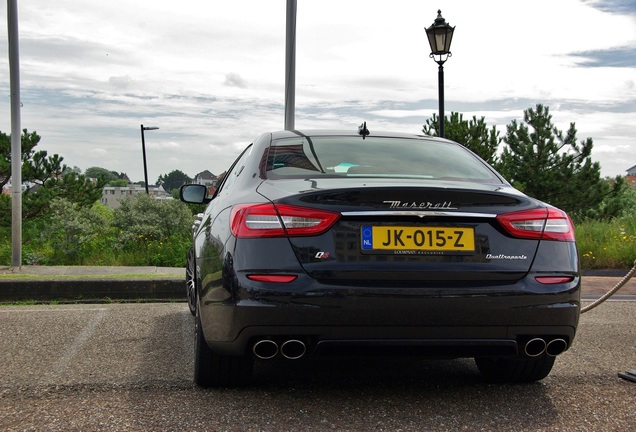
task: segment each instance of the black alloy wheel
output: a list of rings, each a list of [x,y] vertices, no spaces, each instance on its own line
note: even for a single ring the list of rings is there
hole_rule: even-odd
[[[251,380],[253,372],[253,358],[247,355],[241,356],[236,356],[222,355],[215,352],[210,349],[205,340],[201,324],[201,320],[197,308],[195,330],[195,348],[194,371],[194,381],[196,385],[206,388],[215,387],[235,387],[247,385]]]

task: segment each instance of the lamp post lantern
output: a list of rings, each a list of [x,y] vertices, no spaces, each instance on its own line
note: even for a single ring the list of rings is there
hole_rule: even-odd
[[[438,10],[438,15],[434,22],[430,27],[426,28],[426,32],[431,50],[430,56],[439,65],[438,70],[439,104],[439,136],[443,138],[445,135],[444,122],[445,118],[444,109],[444,84],[443,65],[447,59],[451,56],[450,48],[455,27],[450,26],[441,15],[441,10]]]
[[[141,131],[142,149],[144,169],[145,189],[147,194],[149,194],[148,180],[147,165],[146,157],[145,144],[144,131],[149,130],[156,130],[160,128],[158,127],[144,127],[142,123],[141,126]]]

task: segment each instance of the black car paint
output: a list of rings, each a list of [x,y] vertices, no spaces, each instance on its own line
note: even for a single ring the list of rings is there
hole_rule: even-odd
[[[510,248],[491,233],[502,231],[492,219],[496,213],[546,205],[515,191],[502,178],[500,184],[447,183],[441,188],[431,181],[429,193],[421,194],[422,181],[366,178],[342,183],[336,178],[312,179],[268,180],[264,168],[270,141],[294,132],[261,135],[250,149],[251,157],[240,157],[207,209],[194,241],[201,323],[207,344],[216,352],[237,356],[249,354],[252,344],[260,338],[292,337],[303,338],[315,353],[324,348],[375,346],[387,348],[418,347],[425,355],[464,356],[495,355],[515,356],[520,354],[518,342],[536,335],[562,337],[571,345],[578,322],[580,305],[580,283],[578,258],[575,243],[531,240],[519,240]],[[451,203],[459,210],[439,211],[423,205],[426,215],[388,217],[383,223],[471,224],[475,226],[480,252],[472,257],[449,255],[428,257],[426,262],[406,255],[369,255],[348,258],[345,251],[358,247],[363,217],[342,217],[330,231],[314,237],[254,239],[235,238],[230,231],[230,214],[232,206],[239,203],[263,203],[270,201],[311,207],[317,205],[340,213],[388,210],[390,201],[418,205]],[[256,273],[297,274],[297,280],[286,284],[269,284],[248,279],[247,274]],[[564,284],[547,285],[536,282],[535,276],[543,274],[572,276],[572,280]],[[482,213],[486,215],[477,224],[474,218],[462,218],[461,213]],[[485,259],[486,254],[493,256],[525,256],[525,259]],[[329,252],[329,259],[315,258],[319,252]],[[454,270],[462,262],[461,275]]]

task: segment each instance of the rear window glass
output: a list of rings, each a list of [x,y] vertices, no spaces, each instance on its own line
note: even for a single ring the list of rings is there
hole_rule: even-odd
[[[403,138],[368,137],[364,140],[359,137],[299,137],[275,140],[272,144],[267,158],[267,177],[272,179],[285,178],[301,178],[327,176],[411,178],[489,182],[502,183],[487,165],[464,148],[456,144],[434,141]]]

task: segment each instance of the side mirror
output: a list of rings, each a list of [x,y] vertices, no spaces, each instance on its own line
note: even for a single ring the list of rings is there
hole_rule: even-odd
[[[179,196],[182,202],[197,204],[201,204],[209,202],[209,200],[207,197],[208,189],[205,185],[197,184],[188,184],[181,186]]]

